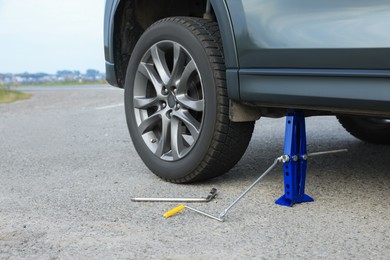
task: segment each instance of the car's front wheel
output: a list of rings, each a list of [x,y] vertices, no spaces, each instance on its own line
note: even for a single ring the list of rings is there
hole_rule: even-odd
[[[230,122],[228,112],[228,102],[225,75],[224,57],[217,24],[211,21],[197,18],[176,17],[162,20],[151,26],[142,36],[136,45],[129,63],[125,86],[125,108],[128,127],[135,147],[139,155],[150,170],[160,177],[171,182],[182,183],[203,180],[218,176],[224,173],[234,166],[244,153],[250,140],[255,122],[238,123]]]

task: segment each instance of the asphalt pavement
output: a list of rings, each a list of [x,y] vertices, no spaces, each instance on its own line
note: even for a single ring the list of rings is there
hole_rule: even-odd
[[[32,93],[32,99],[8,104],[0,104],[0,259],[269,259],[388,259],[390,254],[390,174],[390,150],[388,146],[366,144],[352,137],[340,126],[334,117],[313,117],[306,120],[308,151],[313,152],[347,148],[348,152],[310,158],[305,192],[314,198],[315,202],[296,205],[292,208],[275,205],[274,201],[283,194],[283,177],[280,165],[274,170],[231,210],[223,223],[186,210],[168,219],[163,218],[164,212],[178,205],[177,203],[131,203],[131,197],[205,197],[213,186],[219,191],[217,197],[209,203],[198,203],[189,205],[217,216],[227,206],[264,171],[283,150],[284,119],[261,119],[257,122],[253,138],[242,160],[224,176],[202,183],[187,185],[170,184],[153,175],[144,165],[136,153],[127,131],[123,105],[123,90],[107,86],[26,88],[22,90]]]

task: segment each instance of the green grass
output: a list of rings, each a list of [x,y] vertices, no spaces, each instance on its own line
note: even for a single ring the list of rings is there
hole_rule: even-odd
[[[16,102],[14,101],[29,99],[31,96],[31,94],[23,93],[24,92],[10,90],[4,89],[0,89],[0,103],[7,103]]]

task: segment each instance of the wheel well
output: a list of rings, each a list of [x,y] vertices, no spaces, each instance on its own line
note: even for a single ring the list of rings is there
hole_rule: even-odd
[[[124,84],[127,67],[131,54],[138,40],[142,34],[150,25],[159,20],[167,17],[178,16],[203,17],[206,8],[207,0],[190,0],[186,1],[180,0],[167,0],[163,1],[149,0],[122,0],[119,5],[115,14],[114,37],[114,55],[115,67],[118,85],[123,88]]]

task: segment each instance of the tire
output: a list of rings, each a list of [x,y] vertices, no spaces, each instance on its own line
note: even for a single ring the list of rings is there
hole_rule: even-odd
[[[205,180],[221,175],[231,169],[240,159],[248,146],[254,127],[254,122],[234,123],[229,120],[229,101],[226,87],[224,57],[217,23],[199,18],[174,17],[161,20],[152,25],[141,37],[135,47],[128,66],[125,85],[125,109],[128,128],[136,150],[143,161],[152,172],[165,180],[176,183],[186,183]]]
[[[390,144],[390,120],[381,118],[356,117],[348,116],[338,116],[337,118],[343,127],[352,135],[357,138],[361,140],[369,143],[380,144]]]

